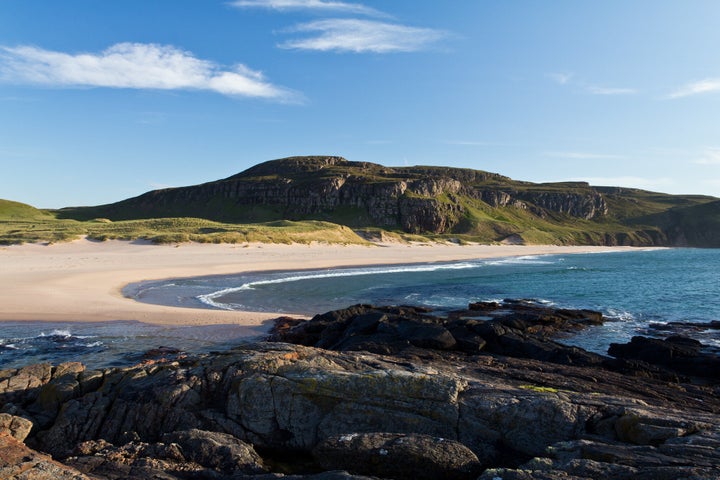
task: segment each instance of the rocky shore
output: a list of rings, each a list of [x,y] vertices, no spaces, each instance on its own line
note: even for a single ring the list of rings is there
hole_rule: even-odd
[[[0,373],[0,479],[349,479],[353,478],[522,480],[529,479],[720,479],[720,372],[717,354],[685,335],[691,330],[669,331],[666,339],[636,337],[626,345],[613,345],[607,357],[557,343],[563,334],[603,323],[602,315],[593,311],[556,309],[520,299],[498,303],[473,303],[465,310],[438,315],[421,308],[359,305],[317,316],[309,321],[279,318],[272,336],[265,342],[243,345],[228,351],[190,357],[171,349],[159,349],[152,358],[132,367],[92,371],[77,363],[39,364]]]

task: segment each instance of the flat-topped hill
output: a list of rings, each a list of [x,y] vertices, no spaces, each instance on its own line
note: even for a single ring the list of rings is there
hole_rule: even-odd
[[[108,205],[66,208],[57,212],[59,217],[83,220],[106,218],[114,221],[174,217],[195,217],[224,222],[251,223],[285,220],[320,220],[371,231],[384,230],[425,235],[450,235],[463,239],[491,242],[496,241],[538,243],[629,245],[720,246],[720,200],[709,196],[673,195],[616,187],[595,187],[583,182],[535,183],[514,180],[498,174],[478,170],[432,166],[391,167],[365,162],[354,162],[335,156],[302,156],[264,162],[228,178],[199,185],[158,190]]]

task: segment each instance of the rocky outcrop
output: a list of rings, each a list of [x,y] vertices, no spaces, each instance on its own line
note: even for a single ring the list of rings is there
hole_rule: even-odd
[[[386,478],[493,478],[628,478],[653,472],[659,478],[717,478],[720,474],[720,397],[717,384],[671,383],[650,374],[639,376],[639,367],[623,374],[622,362],[561,345],[548,337],[602,321],[596,312],[554,309],[526,301],[479,304],[443,317],[415,308],[358,306],[326,314],[308,322],[285,320],[278,327],[277,337],[323,347],[276,342],[249,344],[211,355],[141,363],[132,367],[89,371],[76,364],[41,365],[0,372],[0,441],[17,448],[22,437],[32,450],[10,457],[0,449],[5,468],[16,469],[65,468],[56,478],[233,478],[276,478],[278,471],[315,478],[352,478],[355,474]],[[32,466],[51,459],[38,452],[49,453],[66,465]],[[14,472],[3,478],[26,478]]]
[[[478,187],[472,192],[473,196],[496,208],[510,206],[531,211],[542,218],[547,217],[548,211],[588,220],[604,216],[609,212],[609,208],[602,194],[587,187],[583,193],[556,191],[528,190],[522,191],[510,189],[500,190],[489,188]]]
[[[416,307],[375,307],[368,305],[360,305],[315,316],[311,321],[296,323],[291,320],[277,323],[272,339],[341,351],[361,350],[384,354],[398,354],[418,348],[474,354],[482,352],[562,363],[590,366],[603,364],[607,358],[550,340],[560,333],[576,331],[591,325],[600,325],[603,321],[601,313],[587,310],[570,310],[553,308],[527,300],[507,300],[503,302],[482,302],[471,304],[467,310],[455,311],[446,316],[434,316],[427,309]]]
[[[353,433],[329,437],[324,440],[313,449],[313,455],[322,467],[331,470],[338,468],[367,474],[393,478],[399,480],[431,480],[442,478],[450,480],[475,479],[480,472],[480,464],[476,455],[465,446],[457,441],[417,434],[375,433]]]
[[[669,370],[679,375],[706,379],[715,382],[720,382],[720,358],[717,354],[710,351],[700,341],[684,336],[671,336],[664,339],[651,338],[640,336],[635,336],[626,344],[612,343],[608,351],[610,355],[623,359],[637,360]]]
[[[0,431],[0,478],[6,480],[92,480],[87,476],[73,468],[53,460],[50,456],[31,449],[17,439]]]

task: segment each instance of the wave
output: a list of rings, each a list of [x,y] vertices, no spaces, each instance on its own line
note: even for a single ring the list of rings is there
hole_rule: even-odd
[[[252,290],[259,286],[280,284],[308,280],[387,274],[408,273],[424,273],[445,270],[463,270],[481,267],[486,262],[458,262],[456,263],[430,264],[361,268],[357,268],[317,271],[312,271],[299,274],[292,274],[279,278],[251,281],[236,287],[231,287],[195,297],[202,303],[218,309],[233,310],[232,306],[238,306],[235,304],[226,304],[215,300],[229,294],[243,291]]]
[[[547,256],[539,255],[525,255],[527,256],[510,257],[485,261],[484,264],[493,266],[504,265],[550,265],[554,264],[558,261],[563,261],[563,259],[558,259],[548,260]]]
[[[70,330],[60,329],[55,329],[48,333],[42,332],[34,338],[53,338],[64,339],[68,340],[81,339],[94,338],[94,335],[74,335]]]
[[[46,334],[45,332],[41,332],[37,337],[39,338],[48,337],[63,337],[67,338],[72,336],[72,333],[68,330],[64,330],[56,329],[49,332],[51,333]]]

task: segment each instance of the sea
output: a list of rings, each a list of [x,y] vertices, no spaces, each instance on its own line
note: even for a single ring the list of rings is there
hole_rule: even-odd
[[[417,305],[431,308],[439,313],[464,308],[471,302],[511,299],[531,299],[544,304],[565,308],[583,308],[601,311],[607,318],[605,325],[591,328],[560,340],[604,355],[612,342],[627,342],[634,335],[664,336],[668,332],[655,327],[673,322],[704,324],[720,319],[720,249],[688,249],[682,248],[565,255],[526,256],[452,262],[294,271],[283,271],[164,280],[131,284],[124,289],[125,295],[141,302],[197,308],[275,312],[279,315],[312,315],[360,303],[380,305]],[[81,361],[91,368],[131,365],[141,360],[145,351],[162,346],[179,349],[189,353],[220,351],[250,340],[245,329],[229,325],[201,326],[161,326],[125,321],[92,323],[0,322],[0,369],[15,368],[39,362]],[[713,350],[720,351],[720,329],[692,328],[692,335]]]

